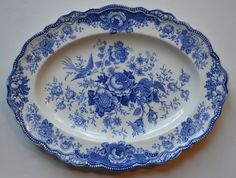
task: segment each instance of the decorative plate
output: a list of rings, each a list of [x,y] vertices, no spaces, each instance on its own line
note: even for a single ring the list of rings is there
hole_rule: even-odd
[[[183,151],[208,134],[220,113],[227,94],[227,74],[220,64],[220,60],[213,50],[211,44],[205,36],[185,23],[176,19],[172,14],[157,10],[147,10],[141,7],[132,8],[116,5],[111,5],[98,9],[92,9],[85,12],[73,12],[58,19],[55,23],[48,26],[42,31],[31,38],[25,43],[19,55],[16,59],[8,83],[8,93],[7,100],[24,132],[33,142],[39,145],[65,162],[77,166],[101,167],[113,170],[122,170],[152,164],[162,164],[177,157]]]

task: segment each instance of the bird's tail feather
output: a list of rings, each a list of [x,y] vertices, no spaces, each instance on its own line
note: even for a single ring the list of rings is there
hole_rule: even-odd
[[[78,68],[73,64],[72,60],[68,57],[65,57],[67,58],[63,61],[62,62],[63,66],[64,65],[63,69],[71,69],[77,71],[78,71]]]

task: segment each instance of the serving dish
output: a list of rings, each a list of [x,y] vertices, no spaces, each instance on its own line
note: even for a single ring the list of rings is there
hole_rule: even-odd
[[[14,63],[13,68],[8,80],[8,93],[7,100],[24,132],[32,141],[65,162],[77,166],[101,167],[113,170],[122,170],[152,164],[162,164],[177,157],[182,151],[187,149],[194,143],[205,137],[210,131],[214,123],[220,114],[227,95],[227,75],[207,38],[201,33],[191,27],[186,23],[178,20],[171,14],[158,10],[147,10],[141,7],[133,8],[117,5],[110,5],[97,9],[92,9],[85,12],[74,11],[62,17],[39,33],[30,38],[24,45]]]

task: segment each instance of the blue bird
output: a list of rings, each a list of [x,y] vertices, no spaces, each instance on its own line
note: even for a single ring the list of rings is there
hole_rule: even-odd
[[[91,53],[90,56],[88,60],[88,62],[86,66],[87,67],[83,67],[79,68],[75,66],[72,62],[70,58],[68,58],[64,61],[63,62],[64,66],[65,65],[64,69],[72,69],[76,72],[74,73],[77,73],[73,79],[70,81],[73,81],[77,79],[83,78],[89,75],[91,75],[92,71],[92,70],[94,67],[93,58]]]

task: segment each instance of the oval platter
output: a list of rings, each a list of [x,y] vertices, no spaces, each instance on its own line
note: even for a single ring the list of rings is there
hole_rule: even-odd
[[[178,20],[171,14],[158,10],[147,10],[141,7],[131,8],[118,5],[111,5],[96,9],[92,9],[85,12],[74,11],[58,19],[55,23],[48,26],[42,31],[31,38],[25,43],[19,55],[14,62],[13,69],[8,80],[8,93],[7,100],[24,132],[32,141],[65,162],[77,166],[101,167],[113,170],[123,170],[139,166],[145,166],[151,164],[162,164],[177,157],[182,151],[187,149],[194,143],[205,137],[210,131],[214,123],[220,114],[227,95],[227,75],[207,38],[201,33],[191,27],[186,23]]]

